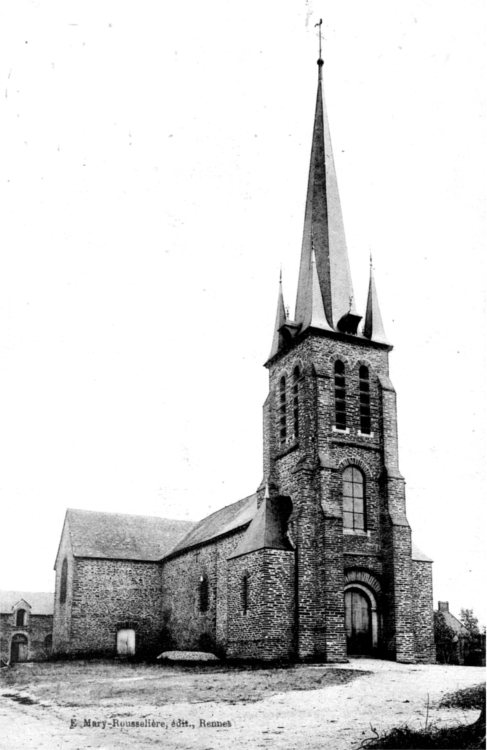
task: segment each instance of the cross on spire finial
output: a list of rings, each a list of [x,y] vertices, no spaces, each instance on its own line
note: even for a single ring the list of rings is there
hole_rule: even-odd
[[[319,55],[318,64],[320,68],[320,70],[323,64],[322,55],[322,33],[321,29],[322,25],[322,19],[320,19],[319,23],[315,24],[316,25],[314,26],[319,28]]]

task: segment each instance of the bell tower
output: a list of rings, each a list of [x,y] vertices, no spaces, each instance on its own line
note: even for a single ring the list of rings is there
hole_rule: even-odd
[[[406,517],[404,480],[399,470],[396,415],[396,395],[389,377],[388,357],[392,347],[385,336],[371,264],[367,304],[363,316],[356,311],[329,127],[322,91],[323,61],[319,52],[318,81],[298,286],[294,319],[287,318],[280,279],[275,328],[268,362],[269,394],[264,406],[264,481],[274,495],[289,497],[293,505],[288,527],[295,550],[295,644],[297,658],[343,661],[351,654],[371,653],[406,662],[415,661],[411,540],[411,531]]]

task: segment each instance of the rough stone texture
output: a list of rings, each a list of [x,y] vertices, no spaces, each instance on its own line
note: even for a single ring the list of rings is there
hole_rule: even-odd
[[[223,538],[181,553],[163,563],[162,588],[162,610],[161,617],[167,640],[167,648],[174,648],[180,650],[210,650],[225,651],[227,639],[227,594],[228,566],[227,559],[235,549],[244,534],[244,530],[238,530]],[[208,609],[204,613],[200,609],[200,579],[205,576],[208,581]]]
[[[434,638],[433,599],[431,562],[413,560],[413,587],[414,621],[415,652],[417,661],[428,663],[436,661],[436,650]]]
[[[266,660],[289,659],[295,655],[295,640],[296,630],[294,601],[295,585],[295,552],[272,549],[262,549],[230,560],[228,580],[228,637],[226,653],[229,658],[237,658]],[[243,604],[243,576],[248,575],[248,606],[245,611]]]
[[[129,628],[135,630],[136,655],[156,655],[160,650],[160,620],[158,615],[161,604],[161,590],[160,567],[157,563],[151,563],[121,560],[98,560],[81,558],[76,561],[75,580],[72,602],[70,652],[78,654],[84,653],[110,655],[116,655],[116,642],[118,630]]]

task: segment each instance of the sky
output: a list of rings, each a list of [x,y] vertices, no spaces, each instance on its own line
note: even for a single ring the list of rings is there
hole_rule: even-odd
[[[286,304],[294,310],[317,80],[317,22],[323,17],[324,85],[357,307],[364,313],[371,251],[385,331],[392,342],[391,377],[398,394],[400,466],[406,479],[407,509],[415,543],[434,560],[434,600],[449,600],[452,613],[472,607],[482,623],[487,623],[483,583],[485,534],[485,286],[486,151],[485,144],[485,4],[476,0],[398,0],[278,2],[146,2],[6,0],[0,5],[1,194],[0,249],[0,589],[54,590],[53,568],[66,507],[196,520],[255,491],[262,478],[262,409],[269,378],[263,365],[270,351],[281,265]]]

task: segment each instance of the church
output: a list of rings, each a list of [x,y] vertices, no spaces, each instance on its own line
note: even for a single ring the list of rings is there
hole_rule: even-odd
[[[68,509],[55,563],[56,579],[52,651],[59,657],[130,655],[153,658],[165,650],[210,651],[226,659],[346,661],[350,655],[368,655],[410,663],[435,661],[433,626],[432,561],[413,545],[405,505],[405,481],[399,470],[395,389],[389,377],[388,357],[392,347],[386,336],[371,267],[366,309],[361,316],[355,305],[328,122],[322,96],[322,57],[318,61],[318,83],[295,314],[290,320],[280,286],[272,345],[265,365],[269,372],[269,393],[263,408],[263,478],[255,493],[218,511],[197,523],[148,517]]]

